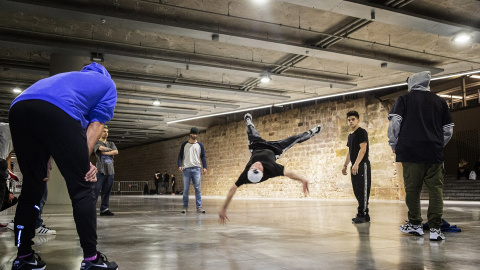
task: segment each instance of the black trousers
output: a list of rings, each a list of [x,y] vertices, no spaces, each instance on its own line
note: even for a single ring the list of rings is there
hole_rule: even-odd
[[[366,215],[369,211],[368,207],[371,185],[371,172],[370,163],[368,160],[367,162],[363,162],[359,164],[359,170],[357,175],[351,174],[351,178],[354,194],[358,202],[358,215]]]
[[[258,149],[268,149],[272,150],[275,154],[278,160],[282,154],[289,149],[294,145],[305,141],[311,138],[312,136],[310,132],[306,132],[296,135],[291,136],[285,139],[277,141],[267,141],[262,139],[260,135],[253,125],[247,125],[247,132],[249,148],[251,152]]]
[[[75,223],[85,257],[95,256],[96,252],[97,237],[96,230],[96,199],[94,189],[96,183],[84,181],[90,165],[86,134],[80,123],[71,117],[59,108],[47,102],[39,100],[27,100],[16,103],[10,110],[9,119],[14,148],[23,174],[23,184],[17,207],[14,221],[15,225],[15,244],[18,248],[18,255],[25,255],[31,252],[32,239],[35,235],[35,223],[39,213],[39,206],[46,184],[43,180],[47,174],[47,163],[51,154],[65,180],[72,204]]]

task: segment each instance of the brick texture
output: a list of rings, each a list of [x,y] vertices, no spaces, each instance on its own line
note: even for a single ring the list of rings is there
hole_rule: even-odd
[[[322,132],[308,141],[296,145],[287,151],[278,162],[288,168],[296,170],[310,180],[310,198],[354,198],[349,175],[343,176],[341,172],[347,150],[346,144],[349,131],[346,120],[346,113],[351,110],[357,110],[360,115],[360,125],[368,131],[370,143],[370,159],[372,166],[372,183],[371,198],[376,199],[398,200],[404,196],[403,182],[397,177],[397,169],[392,152],[387,142],[388,114],[389,108],[384,107],[383,103],[376,100],[362,98],[362,99],[334,102],[327,102],[254,119],[254,124],[265,140],[278,140],[308,130],[319,124],[323,125]],[[204,144],[207,156],[208,172],[206,176],[202,176],[202,194],[225,196],[244,168],[250,156],[248,149],[244,120],[210,128],[206,132],[199,135],[199,141]],[[116,181],[129,181],[152,180],[155,170],[174,172],[178,181],[177,190],[182,190],[181,174],[178,170],[176,162],[181,143],[189,137],[184,137],[123,150],[115,159]],[[259,184],[245,185],[238,189],[236,196],[299,198],[303,196],[300,183],[284,177],[278,177]],[[192,187],[189,194],[193,194]]]

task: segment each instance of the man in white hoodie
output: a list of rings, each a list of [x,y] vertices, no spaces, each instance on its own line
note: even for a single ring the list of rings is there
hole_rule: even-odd
[[[423,235],[420,201],[420,195],[423,183],[427,186],[429,193],[429,206],[427,215],[430,228],[430,240],[445,240],[444,236],[440,229],[442,223],[443,205],[443,195],[444,159],[443,148],[451,138],[454,126],[448,106],[444,100],[430,91],[429,85],[431,77],[430,72],[424,71],[413,75],[407,79],[409,93],[399,97],[396,101],[388,117],[390,121],[388,129],[389,144],[396,155],[396,162],[402,162],[406,196],[405,200],[408,208],[408,220],[406,224],[399,226],[401,232],[417,235]]]

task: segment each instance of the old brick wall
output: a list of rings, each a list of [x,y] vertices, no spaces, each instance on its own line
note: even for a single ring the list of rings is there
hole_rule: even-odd
[[[361,126],[368,131],[370,143],[370,159],[372,166],[372,183],[371,198],[393,200],[404,198],[403,182],[397,178],[397,170],[391,150],[387,143],[388,114],[389,106],[374,99],[361,99],[335,102],[328,102],[253,119],[254,124],[265,140],[278,140],[294,134],[303,132],[319,124],[323,125],[322,132],[308,141],[296,145],[286,152],[278,162],[305,175],[311,181],[310,190],[310,198],[354,198],[349,175],[343,176],[341,172],[347,150],[346,144],[349,131],[346,120],[346,113],[351,110],[357,110],[360,115]],[[250,156],[248,149],[244,121],[209,128],[206,132],[199,135],[199,141],[203,143],[206,149],[208,168],[208,174],[202,177],[202,194],[225,196],[244,168]],[[156,170],[175,172],[178,181],[177,190],[181,190],[181,175],[178,170],[176,160],[181,143],[188,138],[186,137],[123,150],[115,159],[116,180],[151,180]],[[259,184],[242,186],[235,196],[248,196],[302,198],[301,185],[297,182],[281,177]],[[189,194],[193,194],[192,187]]]

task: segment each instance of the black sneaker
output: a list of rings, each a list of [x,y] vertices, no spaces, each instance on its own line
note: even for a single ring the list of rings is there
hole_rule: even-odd
[[[248,113],[244,115],[244,119],[247,125],[252,125],[254,128],[254,125],[252,121],[252,119],[253,119],[251,114],[249,113]]]
[[[360,215],[356,214],[358,215],[353,219],[352,220],[352,221],[354,224],[365,223],[367,222],[366,217],[364,215]]]
[[[370,217],[368,213],[365,215],[365,220],[366,222],[370,222]],[[353,221],[358,217],[353,217],[355,218],[352,218],[352,222]],[[358,216],[358,214],[356,215]]]
[[[12,270],[44,270],[46,266],[46,264],[41,258],[38,254],[33,251],[32,250],[33,254],[31,256],[24,258],[18,258],[18,257],[13,261]]]
[[[83,260],[81,264],[80,270],[106,270],[104,269],[111,270],[118,270],[118,265],[114,262],[109,262],[107,258],[103,253],[97,252],[97,258],[95,261],[91,261]]]
[[[114,214],[114,213],[107,209],[108,210],[106,210],[102,212],[100,212],[100,216],[113,216]]]

